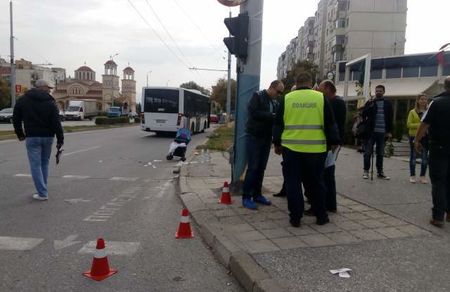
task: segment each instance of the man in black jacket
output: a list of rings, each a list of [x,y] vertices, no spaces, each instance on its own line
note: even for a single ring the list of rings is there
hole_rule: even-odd
[[[246,128],[246,149],[248,165],[243,185],[243,191],[242,202],[244,207],[253,210],[257,209],[256,203],[270,206],[271,202],[262,195],[262,184],[265,170],[270,152],[272,137],[272,130],[277,104],[275,98],[283,93],[284,89],[283,83],[277,79],[270,84],[269,89],[260,91],[254,93],[248,104],[248,118]]]
[[[429,135],[429,148],[430,152],[429,159],[430,177],[432,185],[432,199],[433,203],[431,224],[441,228],[444,224],[444,215],[446,221],[450,223],[450,75],[444,80],[445,92],[435,97],[429,106],[427,111],[423,116],[415,138],[415,147],[417,152],[421,152],[422,148],[421,141],[428,131]]]
[[[28,91],[18,101],[14,108],[13,117],[14,128],[17,136],[20,141],[26,140],[26,146],[30,167],[32,177],[37,191],[32,197],[37,200],[44,201],[48,199],[48,188],[47,184],[48,172],[48,168],[51,152],[51,148],[55,134],[57,138],[57,146],[58,150],[62,147],[64,140],[63,130],[60,121],[59,112],[54,99],[49,93],[51,88],[45,80],[40,79],[35,82],[35,88]],[[22,126],[23,121],[25,133]]]
[[[387,180],[391,179],[383,173],[383,164],[385,141],[386,138],[392,138],[393,119],[393,111],[391,103],[384,98],[385,88],[383,85],[377,85],[375,89],[375,98],[367,102],[363,109],[362,116],[363,120],[367,121],[370,134],[365,146],[364,161],[364,168],[363,179],[369,179],[370,160],[373,152],[374,145],[376,144],[376,158],[377,178]]]

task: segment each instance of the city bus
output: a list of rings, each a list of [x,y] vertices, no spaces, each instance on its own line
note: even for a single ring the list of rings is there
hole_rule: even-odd
[[[202,132],[209,127],[210,101],[209,96],[202,94],[200,91],[182,88],[166,87],[144,87],[142,94],[142,103],[141,130],[149,132],[161,133],[170,132],[176,132],[180,127],[181,118],[186,117],[188,121],[188,126],[192,134]]]

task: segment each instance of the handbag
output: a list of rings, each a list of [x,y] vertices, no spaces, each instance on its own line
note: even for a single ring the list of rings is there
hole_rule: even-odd
[[[359,123],[358,124],[356,130],[356,134],[355,136],[359,139],[366,139],[370,137],[370,130],[368,120],[364,120]]]

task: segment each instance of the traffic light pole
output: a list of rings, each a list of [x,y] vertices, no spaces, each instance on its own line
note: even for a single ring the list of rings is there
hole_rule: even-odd
[[[226,102],[226,107],[227,119],[225,120],[229,121],[231,110],[231,53],[232,52],[228,51],[228,55],[227,76],[227,83]],[[229,17],[231,18],[231,10],[229,13]]]
[[[14,45],[13,24],[13,4],[11,0],[10,2],[10,66],[11,64],[10,71],[11,69],[10,76],[10,87],[11,103],[11,107],[15,107],[16,95],[16,91],[15,93],[16,87],[16,74],[14,58]]]
[[[248,0],[241,6],[240,13],[248,12],[249,20],[248,49],[248,56],[245,63],[237,59],[237,93],[236,108],[234,154],[232,168],[232,181],[234,185],[239,181],[245,169],[247,160],[246,153],[246,133],[245,133],[247,117],[247,105],[254,92],[258,91],[260,87],[261,53],[262,45],[263,1],[264,0]]]

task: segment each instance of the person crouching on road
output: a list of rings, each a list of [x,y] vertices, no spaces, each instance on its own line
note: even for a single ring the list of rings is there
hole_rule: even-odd
[[[414,145],[414,141],[421,119],[423,115],[426,111],[428,106],[428,97],[424,94],[419,94],[416,99],[415,108],[410,111],[407,120],[407,127],[409,131],[410,157],[410,180],[409,178],[410,183],[416,183],[416,151]],[[428,163],[428,135],[425,135],[420,142],[422,146],[421,159],[420,182],[424,184],[428,183],[425,177]]]
[[[48,187],[47,183],[48,173],[48,168],[54,136],[56,133],[57,143],[56,147],[60,149],[64,142],[64,137],[59,115],[59,111],[54,99],[50,94],[50,87],[46,80],[40,79],[35,82],[35,87],[25,93],[25,95],[18,99],[13,112],[13,122],[16,135],[20,141],[26,140],[26,147],[32,176],[37,193],[31,195],[34,199],[43,201],[48,199]],[[24,125],[25,133],[22,127],[22,121]]]
[[[243,186],[242,204],[246,208],[253,210],[257,209],[256,202],[265,205],[271,205],[271,202],[262,195],[262,186],[265,170],[270,152],[272,135],[272,129],[274,120],[275,112],[277,105],[275,98],[283,93],[284,89],[282,81],[276,80],[270,83],[269,89],[260,91],[254,93],[248,104],[248,119],[246,127],[246,149],[248,164]]]
[[[324,165],[327,154],[327,141],[334,150],[339,143],[339,135],[330,104],[323,94],[312,89],[312,78],[309,73],[303,72],[296,77],[296,90],[288,93],[281,102],[276,115],[274,129],[273,142],[276,154],[283,154],[283,173],[286,186],[290,224],[294,227],[299,227],[304,210],[304,202],[300,183],[303,183],[306,190],[311,192],[311,204],[319,226],[329,222],[325,204],[325,188],[323,180]]]

